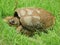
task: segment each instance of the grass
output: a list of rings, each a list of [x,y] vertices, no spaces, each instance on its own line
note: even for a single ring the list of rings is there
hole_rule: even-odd
[[[14,13],[14,9],[16,5],[16,0],[0,0],[0,45],[60,45],[60,30],[59,32],[60,28],[60,0],[17,0],[18,4],[17,2],[17,8],[28,7],[39,7],[45,9],[53,14],[56,18],[56,22],[53,28],[53,30],[51,29],[52,30],[48,30],[48,34],[43,33],[42,32],[40,36],[36,34],[35,36],[31,38],[32,37],[28,37],[24,35],[18,34],[17,35],[16,31],[14,27],[10,27],[8,24],[3,21],[3,18],[7,16],[13,16]]]

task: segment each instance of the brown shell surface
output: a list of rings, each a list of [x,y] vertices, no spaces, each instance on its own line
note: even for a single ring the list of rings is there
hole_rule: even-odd
[[[32,29],[38,28],[42,28],[40,27],[47,28],[53,25],[54,24],[54,20],[55,20],[53,15],[47,11],[43,9],[39,8],[23,8],[21,9],[19,8],[15,10],[16,13],[17,11],[17,13],[20,18],[20,20],[23,26],[29,28],[29,29],[34,28]]]

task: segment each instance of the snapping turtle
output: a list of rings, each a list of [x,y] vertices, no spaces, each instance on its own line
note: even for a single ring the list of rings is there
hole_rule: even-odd
[[[55,20],[54,21],[54,16],[50,13],[43,9],[39,8],[19,8],[15,10],[14,15],[13,17],[9,19],[9,24],[18,26],[17,30],[18,28],[20,31],[23,27],[24,28],[28,31],[33,33],[34,32],[37,30],[40,30],[38,31],[43,30],[44,30],[48,28],[54,24]]]

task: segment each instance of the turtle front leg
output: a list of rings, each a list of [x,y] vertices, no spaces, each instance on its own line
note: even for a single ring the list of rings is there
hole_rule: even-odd
[[[29,31],[26,29],[24,29],[21,25],[19,26],[18,26],[16,30],[17,30],[17,33],[19,33],[23,34],[27,36],[32,36],[33,34],[33,32]]]
[[[22,31],[23,27],[21,26],[22,25],[18,26],[16,30],[18,34],[19,33]]]

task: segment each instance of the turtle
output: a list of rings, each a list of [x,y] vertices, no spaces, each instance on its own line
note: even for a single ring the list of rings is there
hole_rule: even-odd
[[[44,9],[40,8],[17,8],[14,12],[14,16],[11,17],[8,22],[9,22],[10,25],[15,25],[19,28],[16,29],[20,31],[17,32],[21,31],[21,29],[26,29],[22,31],[26,31],[26,32],[24,32],[28,34],[27,32],[30,32],[29,34],[32,33],[36,32],[37,31],[44,31],[48,28],[52,26],[54,23],[55,25],[55,17],[49,12]]]

